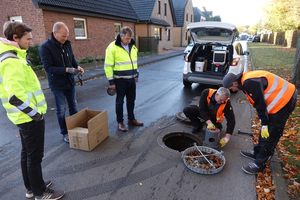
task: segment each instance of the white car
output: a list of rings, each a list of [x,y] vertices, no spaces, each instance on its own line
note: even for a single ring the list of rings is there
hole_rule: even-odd
[[[184,53],[184,59],[189,52],[190,52],[194,45],[194,42],[190,42],[190,44],[185,48]]]
[[[209,21],[205,22],[201,22],[191,23],[187,25],[187,29],[190,31],[194,44],[192,49],[189,54],[186,55],[183,70],[183,82],[184,86],[189,87],[194,83],[216,85],[221,86],[223,78],[228,72],[237,74],[248,70],[247,59],[248,52],[243,50],[243,47],[239,41],[235,41],[236,33],[237,30],[235,26],[231,24],[220,22]]]

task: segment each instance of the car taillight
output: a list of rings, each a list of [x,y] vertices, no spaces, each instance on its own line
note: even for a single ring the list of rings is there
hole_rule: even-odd
[[[188,55],[189,55],[188,53],[185,57],[185,62],[188,62]]]
[[[234,58],[231,65],[234,66],[238,65],[238,63],[240,59],[238,58]]]

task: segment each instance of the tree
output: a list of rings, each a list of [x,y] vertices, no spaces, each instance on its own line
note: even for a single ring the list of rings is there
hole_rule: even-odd
[[[298,39],[296,52],[295,57],[293,72],[292,79],[291,77],[291,82],[295,84],[299,91],[300,89],[300,36]]]
[[[210,18],[206,21],[220,21],[221,23],[221,18],[218,14],[217,16],[210,16]]]
[[[289,30],[298,29],[300,26],[300,1],[298,0],[272,0],[265,4],[263,8],[264,14],[265,12],[264,25],[270,30],[277,32]]]

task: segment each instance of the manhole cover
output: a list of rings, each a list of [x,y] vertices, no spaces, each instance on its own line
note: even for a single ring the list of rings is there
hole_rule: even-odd
[[[198,145],[196,146],[201,146],[203,143],[200,137],[198,137],[189,133],[181,132],[172,132],[170,133],[165,133],[160,135],[157,140],[160,146],[172,152],[178,153],[182,152],[186,149],[195,145],[193,144],[195,143]]]

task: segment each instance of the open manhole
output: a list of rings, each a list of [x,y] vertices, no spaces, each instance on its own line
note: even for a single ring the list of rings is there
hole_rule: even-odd
[[[203,143],[200,137],[198,137],[189,133],[181,132],[172,132],[168,133],[162,134],[157,138],[157,140],[160,146],[172,152],[179,153],[183,152],[186,149],[193,146],[195,142],[197,146],[201,146]]]

